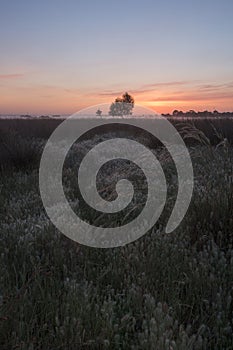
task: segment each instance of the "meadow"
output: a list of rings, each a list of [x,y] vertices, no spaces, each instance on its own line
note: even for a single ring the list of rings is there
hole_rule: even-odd
[[[121,248],[97,249],[83,246],[68,239],[55,228],[45,213],[39,193],[38,174],[40,157],[46,140],[61,120],[42,120],[0,121],[0,328],[0,348],[4,350],[15,349],[29,350],[44,349],[81,349],[210,350],[233,350],[233,132],[233,120],[221,120],[173,121],[187,143],[193,164],[195,177],[193,198],[186,216],[179,227],[170,234],[166,234],[164,229],[173,206],[177,191],[177,184],[173,177],[175,170],[174,165],[165,148],[158,144],[147,143],[160,161],[168,180],[168,200],[162,216],[152,229],[140,239]],[[75,164],[80,161],[80,154],[107,135],[96,135],[90,138],[86,137],[70,150],[64,170],[64,182],[65,192],[74,210],[80,210],[75,191]],[[101,182],[107,180],[102,175]]]

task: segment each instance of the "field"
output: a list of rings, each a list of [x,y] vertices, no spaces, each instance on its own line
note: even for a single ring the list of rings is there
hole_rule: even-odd
[[[0,145],[1,164],[0,181],[0,348],[4,350],[15,349],[29,350],[42,349],[113,349],[196,350],[200,349],[228,350],[233,349],[233,161],[233,120],[199,120],[192,122],[174,122],[187,143],[194,167],[194,194],[187,214],[181,225],[172,234],[166,234],[164,229],[174,203],[177,191],[177,183],[172,181],[175,168],[164,147],[158,144],[149,144],[160,161],[168,180],[168,200],[162,216],[150,232],[135,242],[121,248],[105,249],[95,249],[79,245],[60,234],[47,217],[41,201],[38,184],[39,160],[45,141],[60,121],[48,120],[23,120],[19,121],[0,121],[1,136]],[[105,135],[96,135],[94,140],[87,137],[81,141],[81,148],[71,148],[64,171],[64,186],[71,205],[79,211],[74,189],[75,164],[79,161],[79,153]]]
[[[211,142],[211,144],[217,144],[221,138],[226,137],[231,144],[233,144],[233,132],[232,134],[233,117],[219,119],[221,118],[198,118],[194,119],[176,118],[167,118],[173,125],[178,126],[184,123],[190,125],[194,125],[197,129],[202,131],[208,138]],[[0,119],[0,130],[10,131],[14,130],[25,138],[29,136],[42,139],[47,139],[55,129],[62,121],[62,119],[54,119],[49,119],[7,119]]]

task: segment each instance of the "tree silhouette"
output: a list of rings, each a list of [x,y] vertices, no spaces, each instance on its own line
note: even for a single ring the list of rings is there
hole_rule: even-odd
[[[121,116],[132,115],[132,111],[134,107],[134,98],[126,92],[122,96],[115,99],[115,102],[112,103],[110,107],[109,114],[109,115],[114,116]]]
[[[102,114],[102,112],[99,108],[96,112],[97,117],[98,116],[101,116]]]

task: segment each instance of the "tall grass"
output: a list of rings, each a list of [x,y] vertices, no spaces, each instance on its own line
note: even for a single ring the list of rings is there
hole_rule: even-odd
[[[43,146],[43,142],[37,139],[30,137],[24,137],[19,134],[13,130],[8,130],[4,131],[0,130],[0,171],[5,169],[14,167],[19,169],[26,168],[32,168],[38,166]]]
[[[10,120],[4,119],[0,119],[0,130],[6,131],[11,130],[15,130],[16,132],[24,137],[34,137],[42,139],[48,139],[57,126],[62,122],[62,119],[21,119],[23,120],[15,119]],[[210,119],[206,118],[200,119],[181,120],[181,121],[171,118],[169,120],[173,125],[179,129],[179,125],[193,125],[197,129],[203,132],[214,146],[220,142],[219,138],[227,138],[229,143],[233,144],[233,118],[213,119],[215,118]],[[80,125],[87,123],[89,121],[80,120]],[[147,123],[156,123],[156,121],[150,120],[144,121]],[[111,127],[110,131],[107,127],[106,132],[113,131]],[[117,127],[115,129],[117,132]]]
[[[164,232],[166,221],[169,217],[176,192],[176,183],[169,184],[170,197],[162,217],[152,230],[139,240],[125,247],[106,250],[94,249],[80,245],[67,239],[54,228],[45,214],[38,191],[38,169],[28,172],[15,169],[11,175],[2,173],[0,182],[0,349],[7,349],[125,349],[192,350],[205,349],[224,350],[233,348],[232,334],[233,330],[233,240],[232,179],[233,149],[221,147],[217,149],[209,144],[190,148],[195,174],[195,184],[193,200],[185,219],[176,231],[170,234]],[[76,198],[68,195],[74,185],[70,178],[77,155],[74,148],[68,160],[64,175],[65,191],[72,205],[76,206]],[[171,176],[174,170],[172,162],[163,149],[155,150],[166,172]]]

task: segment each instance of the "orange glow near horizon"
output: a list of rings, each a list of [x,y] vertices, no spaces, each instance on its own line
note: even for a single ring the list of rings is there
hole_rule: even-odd
[[[167,3],[163,1],[151,1],[146,5],[141,1],[124,1],[119,21],[119,2],[109,1],[92,2],[91,8],[88,1],[66,1],[23,1],[2,1],[0,14],[1,44],[0,69],[0,114],[28,114],[33,115],[72,114],[84,108],[104,103],[110,103],[127,91],[135,98],[135,103],[148,107],[160,113],[170,113],[174,110],[206,110],[233,111],[233,67],[232,63],[233,51],[232,39],[233,25],[232,17],[233,1],[213,1],[191,2],[183,0]]]
[[[0,93],[1,97],[0,104],[0,114],[34,114],[39,115],[46,114],[70,114],[87,107],[104,103],[112,103],[119,95],[119,91],[115,92],[111,90],[105,93],[98,89],[88,91],[87,89],[82,92],[73,88],[69,89],[55,86],[22,87],[19,85],[11,85],[14,80],[15,76],[11,76],[9,85],[4,85],[5,81],[8,77],[3,77],[2,84],[0,84]],[[198,111],[208,110],[212,111],[216,109],[220,111],[233,111],[233,84],[209,85],[205,84],[197,86],[188,84],[183,86],[178,83],[173,83],[174,87],[171,87],[172,83],[167,83],[163,85],[159,83],[157,89],[152,88],[144,89],[125,89],[121,92],[128,91],[135,99],[135,103],[150,108],[159,113],[171,113],[176,109],[186,111],[192,109]]]

